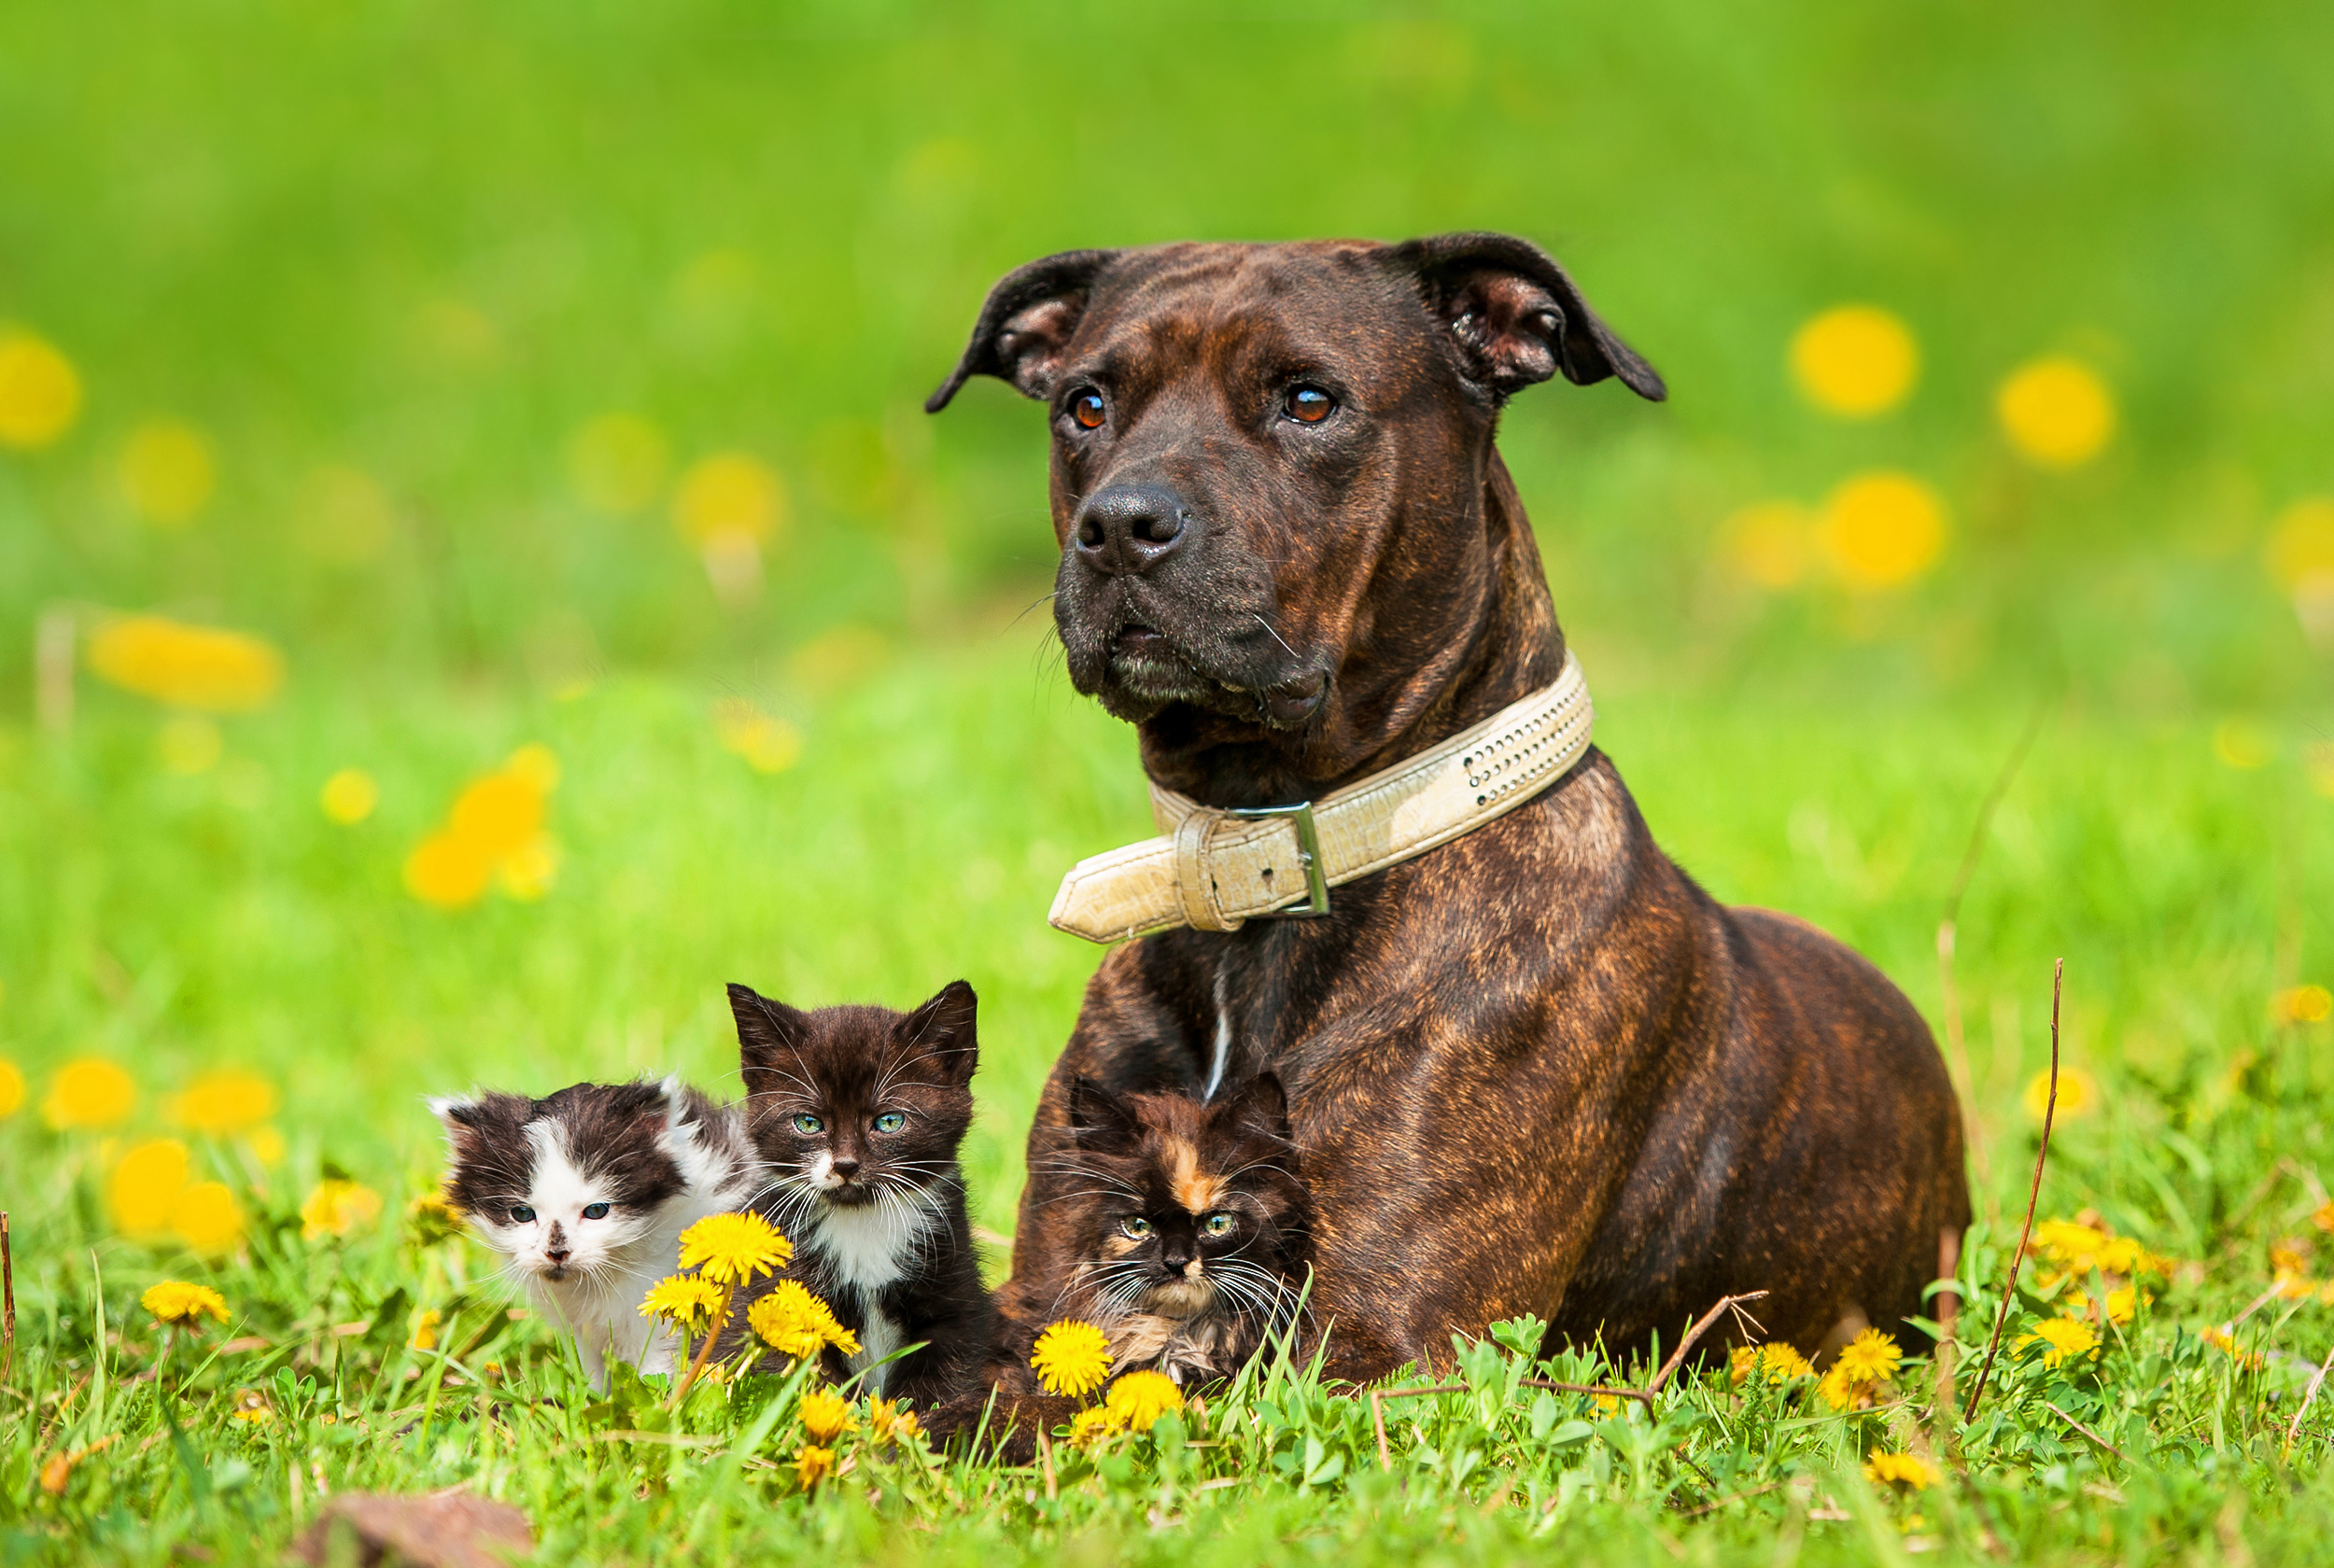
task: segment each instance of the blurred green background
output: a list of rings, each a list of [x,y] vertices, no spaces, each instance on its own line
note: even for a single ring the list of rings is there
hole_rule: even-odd
[[[1613,753],[1665,845],[1723,898],[1789,906],[1863,945],[1941,1021],[1934,933],[1986,791],[2032,717],[2040,736],[1990,825],[1961,922],[1961,1000],[1979,1124],[2003,1136],[2041,1048],[2050,959],[2068,956],[2072,1056],[2108,1086],[2067,1168],[2229,1094],[2334,967],[2322,890],[2334,860],[2332,532],[2311,498],[2334,494],[2334,10],[2292,5],[1351,7],[1299,13],[1186,6],[1117,18],[1036,7],[214,4],[0,12],[0,320],[61,354],[82,393],[69,423],[0,451],[0,1049],[30,1085],[0,1135],[16,1184],[55,1146],[35,1111],[56,1066],[92,1054],[127,1066],[144,1095],[126,1129],[167,1129],[166,1094],[211,1067],[250,1067],[280,1085],[296,1186],[327,1160],[417,1185],[434,1155],[419,1095],[476,1080],[535,1089],[639,1068],[735,1069],[720,985],[739,978],[802,1002],[918,1000],[962,973],[982,992],[986,1113],[972,1157],[987,1223],[1009,1219],[1025,1114],[1099,953],[1043,925],[1068,863],[1147,832],[1132,735],[1065,690],[1040,597],[1051,575],[1042,413],[991,382],[923,416],[991,280],[1031,256],[1084,245],[1504,229],[1546,245],[1674,389],[1667,405],[1555,384],[1519,399],[1502,434]],[[257,713],[191,721],[80,672],[70,726],[35,719],[35,623],[137,609],[251,632],[283,651],[287,685]],[[555,752],[557,873],[545,896],[441,910],[408,894],[400,870],[466,785],[526,742]],[[1919,344],[1918,381],[1877,417],[1839,418],[1793,383],[1793,333],[1844,302],[1881,306]],[[1899,583],[1826,569],[1824,497],[1872,469],[1910,474],[1943,510],[1942,551]],[[2042,356],[2070,356],[2113,400],[2112,437],[2058,468],[2021,454],[1996,412],[2004,379]],[[758,539],[709,570],[687,485],[720,453]],[[2209,1159],[2121,1185],[2174,1246],[2180,1210],[2219,1202]],[[317,791],[346,767],[377,780],[379,806],[353,825],[327,819]]]

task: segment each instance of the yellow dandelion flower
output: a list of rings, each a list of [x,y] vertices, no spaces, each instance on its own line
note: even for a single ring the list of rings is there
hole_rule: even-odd
[[[170,1114],[176,1123],[206,1134],[225,1136],[269,1120],[279,1105],[276,1091],[268,1081],[247,1071],[225,1070],[203,1074],[170,1101]]]
[[[232,1418],[239,1421],[254,1425],[265,1425],[274,1420],[274,1412],[261,1390],[246,1388],[238,1392],[235,1398]]]
[[[559,862],[558,843],[547,834],[541,834],[504,859],[498,868],[498,884],[505,896],[518,902],[532,902],[544,896],[555,879]]]
[[[851,1403],[830,1389],[820,1388],[807,1392],[802,1395],[798,1408],[798,1418],[809,1436],[819,1444],[830,1444],[843,1434],[856,1429],[856,1421]]]
[[[1850,1379],[1858,1383],[1875,1384],[1888,1381],[1894,1376],[1903,1359],[1903,1351],[1890,1336],[1876,1328],[1868,1328],[1840,1351],[1835,1365],[1846,1369]]]
[[[726,1293],[710,1281],[693,1275],[673,1275],[659,1281],[645,1295],[639,1309],[640,1316],[660,1318],[685,1332],[693,1332],[711,1324],[714,1316],[725,1304]]]
[[[493,878],[496,867],[492,859],[478,852],[475,847],[450,833],[441,832],[424,839],[406,859],[401,872],[406,889],[416,898],[438,908],[454,909],[470,905],[485,894]]]
[[[1875,1452],[1868,1459],[1863,1468],[1866,1478],[1877,1485],[1902,1487],[1910,1491],[1923,1491],[1937,1483],[1941,1477],[1934,1466],[1918,1455],[1906,1452]]]
[[[2134,1286],[2129,1285],[2111,1289],[2107,1292],[2104,1304],[2106,1314],[2111,1323],[2119,1326],[2129,1325],[2134,1319],[2138,1306],[2144,1302],[2152,1303],[2153,1296],[2143,1296]]]
[[[2259,1370],[2267,1365],[2266,1355],[2257,1351],[2248,1351],[2243,1349],[2229,1330],[2216,1326],[2204,1329],[2199,1337],[2231,1358],[2243,1370]]]
[[[2032,1237],[2032,1250],[2037,1253],[2069,1263],[2095,1256],[2106,1244],[2107,1235],[2099,1228],[2074,1221],[2048,1218],[2036,1225]]]
[[[2315,1210],[2311,1216],[2312,1224],[2324,1232],[2334,1233],[2334,1200],[2330,1200]]]
[[[415,1197],[408,1205],[406,1211],[407,1222],[415,1240],[422,1245],[433,1245],[461,1233],[462,1215],[443,1192],[434,1190]]]
[[[1124,1375],[1111,1384],[1104,1401],[1105,1407],[1117,1414],[1132,1432],[1146,1432],[1162,1415],[1182,1408],[1182,1393],[1173,1379],[1157,1371],[1142,1370]]]
[[[2308,1265],[2309,1241],[2300,1238],[2282,1238],[2272,1242],[2268,1253],[2272,1275],[2289,1275],[2306,1272]]]
[[[1786,1342],[1775,1342],[1758,1347],[1737,1346],[1730,1354],[1730,1380],[1738,1386],[1755,1374],[1768,1385],[1780,1385],[1797,1378],[1813,1375],[1812,1365],[1801,1352]]]
[[[2077,1319],[2059,1318],[2041,1321],[2034,1329],[2017,1341],[2019,1347],[2039,1344],[2045,1347],[2042,1362],[2046,1367],[2057,1367],[2069,1361],[2095,1357],[2101,1343],[2096,1333],[2088,1323]]]
[[[1097,1406],[1077,1412],[1070,1421],[1069,1441],[1079,1449],[1088,1448],[1127,1429],[1124,1418],[1105,1406]]]
[[[271,644],[252,635],[147,615],[119,618],[102,626],[90,639],[88,654],[91,668],[103,679],[124,689],[176,707],[215,713],[245,712],[263,707],[274,697],[284,679],[284,658]]]
[[[1599,1393],[1591,1395],[1592,1405],[1599,1416],[1606,1419],[1617,1418],[1624,1413],[1624,1400],[1620,1395]]]
[[[353,825],[366,819],[376,807],[379,796],[378,785],[372,776],[362,770],[351,767],[339,770],[328,778],[319,791],[319,806],[329,820],[341,825]]]
[[[128,1119],[136,1102],[136,1088],[129,1074],[112,1062],[91,1057],[73,1061],[58,1071],[41,1106],[44,1119],[50,1127],[61,1130],[111,1127]]]
[[[0,1057],[0,1120],[11,1115],[22,1106],[26,1097],[26,1081],[22,1072],[13,1061]]]
[[[428,1351],[436,1348],[443,1319],[439,1309],[423,1309],[415,1314],[407,1343],[409,1348]]]
[[[279,1130],[272,1126],[263,1126],[251,1130],[244,1141],[254,1155],[264,1165],[272,1166],[280,1162],[286,1154],[285,1141]]]
[[[714,721],[717,738],[724,749],[741,758],[756,771],[770,774],[782,772],[798,760],[802,746],[800,733],[785,721],[766,715],[745,698],[725,698],[715,705]]]
[[[140,1306],[161,1323],[179,1327],[195,1326],[205,1313],[222,1323],[228,1321],[228,1310],[223,1296],[212,1287],[180,1281],[166,1281],[150,1287],[140,1296]]]
[[[215,1257],[232,1251],[244,1236],[244,1219],[231,1188],[219,1181],[207,1181],[190,1184],[178,1196],[170,1219],[170,1231],[191,1251]]]
[[[855,1335],[841,1327],[829,1307],[798,1281],[785,1279],[754,1302],[748,1311],[748,1326],[774,1350],[794,1361],[805,1361],[829,1345],[848,1355],[859,1353],[860,1344]]]
[[[2034,360],[2014,371],[2000,386],[1995,409],[2006,437],[2021,455],[2045,469],[2072,469],[2093,459],[2114,437],[2117,412],[2112,396],[2094,370],[2072,357],[2054,356]]]
[[[879,1445],[894,1442],[913,1443],[921,1439],[922,1432],[918,1416],[913,1411],[902,1409],[899,1401],[879,1398],[870,1399],[870,1436]]]
[[[531,777],[499,770],[472,781],[457,799],[448,816],[447,831],[491,864],[521,849],[541,833],[545,815],[545,793]]]
[[[303,1239],[314,1240],[328,1237],[345,1237],[358,1228],[376,1221],[383,1208],[379,1193],[353,1181],[329,1177],[318,1183],[304,1199],[300,1210]]]
[[[1877,1402],[1877,1384],[1854,1378],[1844,1365],[1836,1363],[1819,1379],[1818,1393],[1833,1410],[1868,1407]]]
[[[814,1445],[805,1445],[796,1450],[794,1463],[798,1482],[807,1491],[835,1474],[836,1457],[831,1449]]]
[[[569,474],[577,495],[596,510],[617,516],[636,515],[653,504],[661,491],[669,468],[670,445],[661,429],[643,417],[625,413],[610,413],[592,419],[574,433],[567,449]]]
[[[209,499],[216,486],[216,468],[210,445],[201,431],[180,420],[161,417],[138,425],[125,442],[118,468],[123,497],[141,518],[161,527],[176,528],[191,523]]]
[[[2334,1014],[2334,992],[2323,986],[2307,984],[2281,991],[2272,999],[2271,1015],[2276,1022],[2289,1024],[2323,1022]]]
[[[165,1232],[191,1179],[189,1151],[184,1143],[173,1138],[144,1141],[132,1146],[114,1166],[108,1176],[106,1189],[109,1207],[118,1228],[131,1236],[149,1236]]]
[[[1855,476],[1840,484],[1825,501],[1819,537],[1834,571],[1848,586],[1863,592],[1903,587],[1925,574],[1943,553],[1946,538],[1946,509],[1933,489],[1906,474],[1883,470]]]
[[[20,328],[0,327],[0,443],[24,451],[50,445],[72,427],[82,406],[83,391],[79,375],[68,358],[47,341]]]
[[[1851,304],[1828,309],[1805,324],[1793,338],[1789,356],[1792,371],[1803,394],[1821,410],[1844,418],[1868,418],[1893,409],[1907,397],[1917,378],[1919,365],[1918,346],[1907,326],[1894,314],[1872,305]]]
[[[1070,1320],[1052,1323],[1036,1337],[1031,1364],[1046,1391],[1059,1396],[1081,1398],[1103,1385],[1112,1365],[1107,1338],[1098,1327],[1081,1321]]]
[[[547,795],[558,789],[562,777],[562,768],[556,754],[548,747],[539,742],[529,742],[519,747],[504,761],[503,771],[511,777],[520,779],[541,795]]]
[[[691,1225],[680,1236],[680,1265],[721,1284],[739,1284],[785,1266],[792,1256],[792,1246],[785,1237],[761,1214],[748,1211],[710,1214]]]
[[[2096,1108],[2098,1094],[2095,1081],[2087,1072],[2062,1067],[2059,1075],[2057,1105],[2052,1114],[2054,1124],[2085,1116]],[[2025,1111],[2038,1123],[2050,1104],[2050,1072],[2045,1068],[2029,1080],[2022,1096]]]

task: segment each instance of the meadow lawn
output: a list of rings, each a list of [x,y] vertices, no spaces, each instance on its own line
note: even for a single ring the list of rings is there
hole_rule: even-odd
[[[2007,17],[1858,7],[1404,7],[1340,21],[1215,12],[1073,24],[1033,7],[758,10],[516,6],[488,21],[424,4],[305,12],[227,0],[200,16],[21,6],[0,15],[0,1176],[18,1315],[0,1393],[0,1564],[273,1561],[337,1494],[468,1487],[522,1509],[547,1561],[1265,1562],[2323,1560],[2334,1518],[2334,1395],[2302,1408],[2334,1344],[2327,1117],[2334,974],[2334,213],[2324,194],[2334,11],[2148,3]],[[1546,243],[1676,389],[1666,406],[1555,384],[1519,399],[1501,433],[1612,756],[1664,847],[1718,896],[1804,915],[1869,954],[1932,1019],[1971,1118],[1975,1207],[1953,1372],[1969,1401],[2034,1169],[2054,960],[2065,959],[2061,1096],[2027,1261],[1982,1407],[1963,1422],[1922,1355],[1852,1388],[1774,1362],[1691,1365],[1642,1407],[1527,1384],[1642,1382],[1587,1346],[1534,1368],[1529,1324],[1453,1351],[1452,1391],[1374,1404],[1278,1364],[1158,1422],[1018,1470],[874,1441],[872,1409],[826,1442],[804,1424],[799,1379],[584,1389],[569,1356],[427,1206],[441,1152],[425,1094],[674,1071],[737,1092],[726,980],[800,1002],[916,1002],[961,974],[981,996],[980,1114],[964,1153],[977,1225],[1010,1234],[1029,1113],[1101,953],[1043,920],[1071,862],[1149,833],[1132,734],[1067,690],[1049,635],[1043,413],[989,382],[921,415],[992,278],[1032,255],[1091,243],[1507,228]],[[226,1315],[164,1332],[140,1298],[166,1280],[215,1288]],[[184,627],[231,630],[195,679]]]

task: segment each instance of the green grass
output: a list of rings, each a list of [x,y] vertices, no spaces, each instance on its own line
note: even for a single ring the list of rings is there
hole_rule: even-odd
[[[1696,1561],[2027,1557],[2058,1562],[2323,1555],[2334,1407],[2284,1438],[2334,1310],[2278,1301],[2246,1323],[2257,1370],[2198,1340],[2268,1287],[2271,1243],[2322,1236],[2329,1025],[2276,1022],[2281,991],[2334,979],[2328,671],[2261,559],[2282,509],[2334,486],[2334,215],[2323,193],[2334,13],[2290,7],[2068,6],[2015,16],[1838,4],[1368,9],[1332,18],[1198,7],[1132,21],[1005,7],[504,7],[489,19],[427,3],[303,10],[227,0],[197,9],[19,7],[0,17],[0,315],[57,343],[89,388],[64,440],[0,457],[0,1054],[30,1078],[31,1101],[0,1122],[0,1202],[13,1219],[21,1333],[0,1401],[0,1562],[270,1561],[331,1490],[479,1486],[526,1509],[554,1561]],[[982,994],[981,1115],[966,1150],[979,1222],[1009,1230],[1028,1113],[1099,954],[1042,923],[1067,864],[1147,831],[1132,735],[1067,692],[1044,631],[1043,436],[1035,411],[984,383],[936,421],[917,413],[997,273],[1070,245],[1511,228],[1549,244],[1677,390],[1670,405],[1550,386],[1518,401],[1502,436],[1599,704],[1599,732],[1666,847],[1721,896],[1799,912],[1870,953],[1943,1029],[1935,933],[1982,799],[2032,714],[2047,717],[1987,833],[1958,925],[1976,1202],[1961,1386],[1998,1292],[2035,1145],[2020,1092],[2046,1057],[2050,960],[2066,958],[2065,1057],[2100,1092],[2054,1139],[2042,1213],[2088,1209],[2181,1265],[2093,1369],[2055,1375],[2010,1351],[1974,1427],[1933,1420],[1922,1366],[1898,1407],[1855,1417],[1697,1373],[1639,1421],[1521,1392],[1496,1348],[1462,1356],[1469,1393],[1394,1406],[1384,1473],[1365,1407],[1284,1369],[1057,1477],[873,1458],[808,1503],[771,1463],[799,1441],[776,1387],[702,1390],[668,1423],[640,1390],[592,1403],[538,1323],[510,1320],[475,1252],[411,1236],[401,1210],[437,1169],[424,1093],[671,1070],[734,1086],[725,979],[801,1001],[915,1001],[961,973]],[[160,765],[157,707],[84,678],[69,734],[33,720],[33,623],[136,608],[252,629],[285,650],[290,684],[192,776]],[[782,474],[792,503],[758,601],[725,611],[665,513],[595,511],[568,475],[571,433],[611,408],[655,420],[681,465],[741,447]],[[1889,598],[1744,584],[1719,545],[1730,511],[1899,466],[1945,497],[1951,532],[1937,569]],[[194,1140],[252,1222],[244,1252],[216,1264],[119,1234],[104,1187],[127,1141],[173,1133],[168,1095],[213,1068],[250,1068],[282,1090],[280,1164]],[[557,752],[560,875],[547,898],[443,913],[406,896],[398,868],[466,781],[529,740]],[[1824,420],[1792,393],[1783,345],[1811,311],[1845,299],[1887,304],[1919,335],[1924,371],[1906,407],[1868,425]],[[1999,378],[2052,350],[2095,364],[2122,414],[2106,455],[2066,475],[2022,464],[1991,423]],[[218,491],[187,529],[140,522],[115,475],[130,430],[164,413],[197,424],[218,459]],[[121,1127],[56,1134],[36,1109],[57,1067],[91,1054],[126,1065],[143,1096]],[[387,539],[360,564],[319,549],[318,466],[359,468],[388,500]],[[138,1292],[169,1276],[214,1281],[236,1320],[158,1359]],[[801,730],[800,762],[763,776],[720,747],[714,705],[742,695]],[[344,1240],[302,1241],[295,1207],[327,1169],[379,1188],[388,1213]],[[1922,1430],[1954,1479],[1913,1501],[1869,1494],[1856,1463]],[[354,828],[325,820],[316,791],[348,765],[380,780],[380,809]],[[403,1345],[419,1307],[446,1312],[451,1359]],[[51,1496],[40,1466],[112,1436]],[[651,1426],[714,1444],[606,1441]]]

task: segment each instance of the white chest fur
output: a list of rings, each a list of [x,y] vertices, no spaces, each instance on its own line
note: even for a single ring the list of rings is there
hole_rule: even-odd
[[[814,1242],[825,1257],[835,1289],[854,1294],[865,1321],[859,1334],[860,1352],[849,1359],[852,1373],[865,1373],[870,1393],[887,1393],[891,1369],[880,1365],[905,1343],[899,1324],[880,1309],[880,1293],[905,1277],[930,1233],[945,1220],[945,1183],[937,1183],[917,1201],[871,1204],[854,1208],[821,1205]]]

